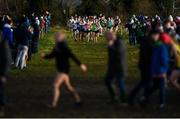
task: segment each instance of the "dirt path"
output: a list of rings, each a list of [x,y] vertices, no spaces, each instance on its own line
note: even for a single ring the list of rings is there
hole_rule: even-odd
[[[10,80],[8,84],[8,99],[9,104],[6,110],[6,116],[9,117],[176,117],[180,116],[180,107],[178,106],[180,103],[179,101],[180,97],[168,91],[168,102],[167,107],[163,110],[159,110],[155,108],[157,100],[156,102],[155,97],[152,98],[153,102],[147,109],[142,109],[138,106],[134,107],[122,107],[119,103],[113,104],[107,104],[108,96],[107,92],[102,80],[78,80],[74,79],[74,85],[78,87],[77,89],[80,93],[84,101],[84,105],[81,109],[74,106],[72,98],[70,94],[63,88],[62,94],[62,98],[60,104],[58,108],[53,110],[47,108],[46,105],[49,99],[50,99],[51,87],[52,78],[43,78],[25,79],[21,80],[15,79]]]

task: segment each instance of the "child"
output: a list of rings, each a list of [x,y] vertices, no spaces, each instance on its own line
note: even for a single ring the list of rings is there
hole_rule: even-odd
[[[71,84],[69,76],[69,68],[70,68],[69,64],[69,60],[70,58],[74,60],[80,67],[84,72],[88,70],[87,69],[85,65],[80,63],[80,62],[74,55],[68,47],[65,41],[65,34],[63,32],[59,32],[55,35],[56,45],[52,52],[49,54],[48,55],[42,54],[42,58],[44,59],[48,59],[55,58],[56,60],[57,71],[58,71],[56,79],[54,82],[54,95],[52,103],[49,107],[51,108],[55,108],[57,106],[60,95],[60,90],[58,90],[62,87],[63,83],[67,88],[73,95],[75,99],[77,106],[80,106],[81,104],[81,100],[79,95],[72,85]]]

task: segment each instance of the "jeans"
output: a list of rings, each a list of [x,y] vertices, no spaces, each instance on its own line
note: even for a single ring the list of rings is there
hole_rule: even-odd
[[[18,50],[16,59],[16,63],[15,64],[17,68],[19,65],[22,70],[25,66],[26,68],[26,57],[28,54],[28,46],[23,45],[19,45],[18,48]]]
[[[125,100],[125,87],[124,78],[119,74],[115,74],[107,73],[106,77],[105,78],[105,83],[109,93],[111,97],[111,99],[114,99],[115,97],[115,93],[113,89],[112,84],[114,80],[113,81],[114,77],[116,79],[116,83],[118,87],[119,88],[121,101],[124,102]]]

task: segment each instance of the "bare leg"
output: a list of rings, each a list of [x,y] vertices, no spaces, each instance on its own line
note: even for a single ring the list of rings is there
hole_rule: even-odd
[[[63,75],[64,74],[58,74],[56,79],[53,85],[53,93],[54,95],[53,96],[52,107],[56,107],[58,103],[60,96],[60,88],[64,82],[64,78],[65,79]]]
[[[90,33],[87,33],[87,37],[88,41],[87,39],[88,43],[90,40]]]
[[[97,44],[97,41],[98,33],[95,33],[95,41]]]
[[[177,80],[180,76],[180,73],[178,71],[174,70],[171,75],[170,80],[173,85],[180,91],[180,86],[177,81]]]
[[[93,42],[97,41],[96,40],[95,32],[93,32]]]
[[[64,76],[66,77],[65,80],[65,84],[68,90],[72,93],[74,97],[76,102],[78,103],[81,102],[80,96],[79,95],[73,86],[71,85],[70,80],[68,75]]]

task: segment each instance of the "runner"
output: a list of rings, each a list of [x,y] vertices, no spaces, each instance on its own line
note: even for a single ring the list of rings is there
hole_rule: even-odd
[[[116,33],[119,29],[119,26],[121,22],[121,19],[120,21],[119,16],[117,16],[114,21],[114,30]]]
[[[109,17],[107,21],[107,29],[110,31],[112,31],[112,25],[113,27],[112,19]]]

